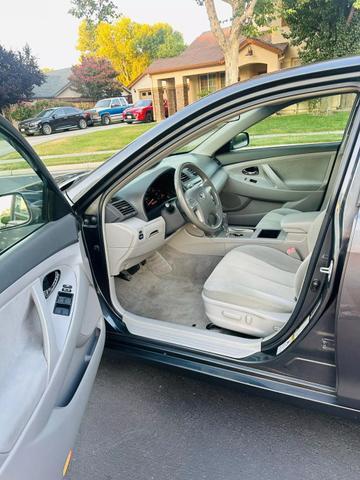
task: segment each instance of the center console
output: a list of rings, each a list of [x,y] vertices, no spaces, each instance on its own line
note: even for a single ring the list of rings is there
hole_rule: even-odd
[[[319,212],[300,212],[285,216],[281,224],[281,229],[266,229],[236,226],[227,225],[225,216],[223,229],[215,235],[210,237],[205,235],[201,230],[190,224],[187,225],[170,239],[170,243],[177,249],[186,253],[216,255],[224,255],[229,251],[239,246],[247,244],[257,244],[277,249],[302,260],[308,255],[307,235],[311,225],[319,214]]]

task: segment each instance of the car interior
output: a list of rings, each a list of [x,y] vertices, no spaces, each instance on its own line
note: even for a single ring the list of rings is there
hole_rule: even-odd
[[[114,186],[107,194],[103,212],[103,233],[112,303],[131,334],[236,358],[243,358],[261,350],[261,343],[281,330],[289,321],[294,310],[336,180],[342,157],[341,153],[355,96],[350,93],[307,100],[301,99],[257,107],[216,125],[187,144],[178,146],[166,157],[123,184]],[[290,128],[296,115],[303,115],[312,111],[319,117],[301,132],[298,127]],[[341,112],[341,122],[326,132],[321,123],[335,112]],[[287,128],[284,118],[291,119]]]

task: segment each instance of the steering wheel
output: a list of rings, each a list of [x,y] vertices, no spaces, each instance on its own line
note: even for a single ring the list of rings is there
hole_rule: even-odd
[[[188,220],[200,229],[206,233],[215,233],[221,228],[223,221],[223,211],[221,201],[217,191],[210,179],[201,169],[191,162],[187,162],[180,165],[176,168],[174,180],[177,197],[181,207]],[[201,181],[199,182],[197,176],[193,181],[183,182],[181,177],[185,169],[189,169],[197,174]]]

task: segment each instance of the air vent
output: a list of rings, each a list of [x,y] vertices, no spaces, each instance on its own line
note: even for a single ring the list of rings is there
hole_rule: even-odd
[[[131,217],[135,216],[137,213],[136,209],[128,202],[125,200],[116,198],[111,201],[111,203],[107,205],[106,210],[106,217],[105,219],[107,223],[112,223],[122,221]]]
[[[187,169],[193,176],[197,177],[198,175],[198,174],[195,170],[190,167],[187,168]]]
[[[112,202],[112,205],[125,217],[133,216],[136,212],[135,208],[129,203],[125,200],[116,200]]]
[[[186,182],[190,180],[190,178],[187,173],[186,174],[183,170],[181,173],[181,180],[182,182]]]

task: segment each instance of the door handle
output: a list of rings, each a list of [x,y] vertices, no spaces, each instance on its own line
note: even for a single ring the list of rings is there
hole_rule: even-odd
[[[255,166],[251,166],[253,167],[248,167],[243,169],[242,172],[244,175],[248,175],[252,176],[255,175],[259,175],[259,168]]]

